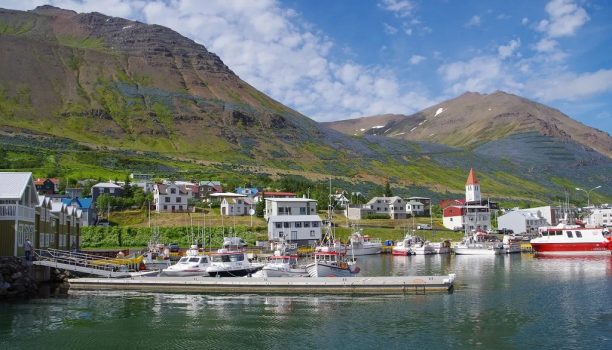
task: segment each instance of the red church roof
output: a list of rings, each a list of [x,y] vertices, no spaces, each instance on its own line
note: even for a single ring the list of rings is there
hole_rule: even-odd
[[[479,184],[478,178],[477,180],[474,170],[471,168],[467,179],[466,185],[470,185]]]

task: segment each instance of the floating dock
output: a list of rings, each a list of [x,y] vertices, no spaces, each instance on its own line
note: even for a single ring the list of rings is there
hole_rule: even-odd
[[[209,277],[142,277],[120,278],[79,278],[69,280],[71,290],[134,290],[148,292],[185,292],[208,293],[263,293],[286,294],[424,294],[428,292],[452,292],[454,283],[455,273],[445,276],[397,276],[375,277],[348,277],[344,278],[324,277],[320,278],[300,277],[276,277],[272,278],[232,277],[221,278]]]

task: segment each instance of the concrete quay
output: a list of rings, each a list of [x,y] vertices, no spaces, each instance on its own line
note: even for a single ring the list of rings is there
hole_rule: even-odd
[[[70,289],[77,290],[134,290],[146,292],[221,293],[258,293],[289,294],[422,294],[429,292],[452,292],[454,284],[455,274],[444,276],[396,276],[374,277],[350,277],[342,278],[324,277],[320,278],[300,277],[276,277],[272,278],[232,277],[219,278],[207,277],[145,277],[115,278],[78,278],[69,280]]]

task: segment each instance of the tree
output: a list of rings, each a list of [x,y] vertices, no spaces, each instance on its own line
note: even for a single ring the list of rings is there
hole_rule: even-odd
[[[393,195],[392,191],[391,190],[389,182],[387,181],[385,185],[384,194],[385,197],[392,197]]]
[[[255,215],[258,217],[264,217],[265,205],[265,200],[261,199],[257,204],[255,210]]]

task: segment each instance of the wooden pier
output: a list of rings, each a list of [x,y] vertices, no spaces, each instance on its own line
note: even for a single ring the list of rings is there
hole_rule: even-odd
[[[255,278],[246,277],[242,278],[233,277],[225,278],[201,277],[142,277],[120,278],[79,278],[69,280],[71,290],[135,290],[147,292],[243,293],[305,294],[424,294],[428,292],[452,292],[454,283],[455,275],[451,274],[446,276],[399,276],[377,277],[353,277],[339,278],[327,277],[319,278],[297,277]]]

